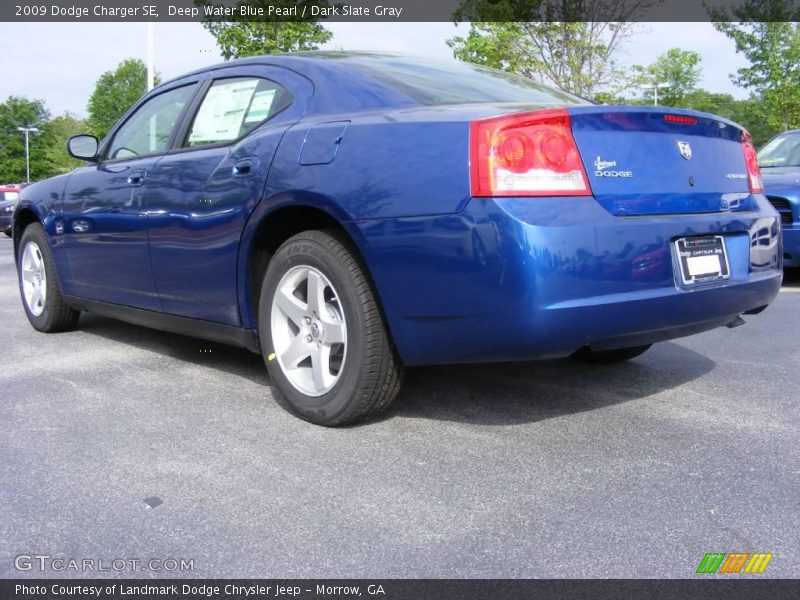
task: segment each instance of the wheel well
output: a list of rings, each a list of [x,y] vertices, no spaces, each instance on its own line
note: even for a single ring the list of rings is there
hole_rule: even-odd
[[[323,211],[315,208],[294,206],[279,209],[262,220],[255,234],[248,261],[248,287],[250,291],[250,305],[256,317],[258,302],[260,297],[264,274],[272,256],[285,241],[300,232],[310,230],[336,230],[348,239],[354,251],[358,252],[357,248],[347,232],[338,221]]]
[[[19,211],[14,220],[13,228],[14,238],[14,246],[15,256],[17,255],[19,243],[22,237],[24,231],[30,224],[38,222],[38,218],[34,212],[28,208],[26,208]]]

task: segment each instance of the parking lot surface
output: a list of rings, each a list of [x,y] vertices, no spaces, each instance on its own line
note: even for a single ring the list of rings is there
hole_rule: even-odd
[[[0,313],[3,347],[0,393],[0,577],[87,577],[103,573],[16,571],[14,557],[37,554],[70,559],[192,559],[194,570],[174,575],[202,577],[691,577],[706,552],[774,552],[764,577],[799,577],[800,569],[800,277],[791,277],[772,307],[741,326],[661,344],[633,362],[615,367],[587,366],[568,361],[417,368],[409,370],[403,390],[391,412],[380,421],[347,429],[325,429],[296,419],[278,405],[261,358],[246,351],[85,315],[75,332],[47,335],[32,330],[20,304],[10,240],[0,235]],[[141,570],[106,575],[164,577],[172,572]]]

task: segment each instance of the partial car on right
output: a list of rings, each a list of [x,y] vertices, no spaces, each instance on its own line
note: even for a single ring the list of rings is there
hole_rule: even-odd
[[[780,214],[783,233],[784,255],[784,267],[800,267],[800,130],[791,130],[778,135],[768,142],[758,153],[758,162],[761,169],[766,195],[773,206]]]

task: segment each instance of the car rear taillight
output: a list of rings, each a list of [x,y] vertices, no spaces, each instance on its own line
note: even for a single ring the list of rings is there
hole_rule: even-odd
[[[764,189],[762,177],[758,162],[757,155],[752,143],[749,132],[743,131],[741,139],[748,175],[749,186],[751,193],[763,193]]]
[[[563,109],[549,109],[478,120],[471,123],[471,183],[472,195],[476,197],[509,196],[590,195],[588,180],[571,130],[569,113]]]

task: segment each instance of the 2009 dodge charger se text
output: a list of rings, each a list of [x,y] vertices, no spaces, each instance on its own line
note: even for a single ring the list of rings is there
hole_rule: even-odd
[[[779,216],[764,196],[756,155],[745,130],[714,115],[677,109],[596,105],[516,76],[484,68],[382,54],[329,52],[250,58],[202,70],[158,86],[135,105],[100,144],[93,136],[75,136],[69,143],[70,154],[89,162],[74,171],[25,188],[14,214],[13,236],[24,308],[35,329],[52,333],[76,326],[80,311],[96,312],[156,328],[243,346],[263,355],[273,383],[297,415],[323,425],[354,423],[382,412],[398,393],[404,365],[515,360],[571,356],[600,363],[626,360],[641,354],[653,343],[741,322],[740,314],[761,312],[776,296],[783,276]]]

